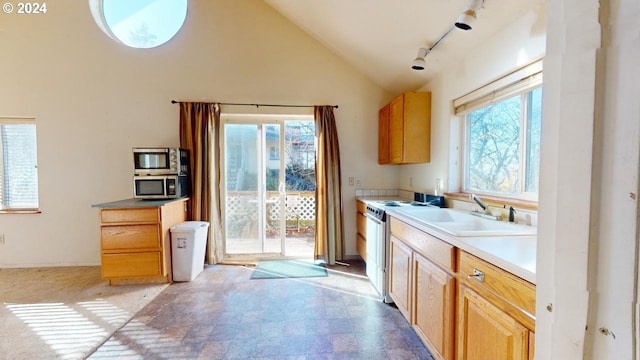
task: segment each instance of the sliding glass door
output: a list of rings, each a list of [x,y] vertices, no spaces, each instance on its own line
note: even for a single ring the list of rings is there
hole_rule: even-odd
[[[286,257],[309,258],[313,256],[315,222],[315,150],[313,121],[299,120],[263,120],[252,118],[223,118],[223,127],[224,195],[224,217],[225,237],[223,247],[225,260],[255,260],[263,258],[282,258]]]

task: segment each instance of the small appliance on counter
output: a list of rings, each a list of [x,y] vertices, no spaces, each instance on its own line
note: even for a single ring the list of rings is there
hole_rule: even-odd
[[[149,176],[133,176],[134,186],[134,198],[143,199],[169,199],[187,197],[189,186],[188,177],[185,175],[153,175]]]
[[[169,199],[180,198],[189,196],[189,154],[186,149],[176,148],[133,148],[134,175],[133,180],[134,198],[141,199]]]
[[[134,175],[144,176],[149,175],[188,175],[189,159],[189,155],[187,149],[175,148],[133,148],[134,171]]]

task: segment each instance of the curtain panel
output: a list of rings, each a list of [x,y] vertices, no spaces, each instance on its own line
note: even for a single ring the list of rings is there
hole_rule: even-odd
[[[190,183],[191,191],[189,205],[189,215],[191,220],[206,221],[210,223],[207,247],[207,262],[211,264],[216,263],[217,259],[214,239],[222,236],[221,221],[221,208],[219,194],[220,180],[219,161],[220,153],[218,143],[218,136],[220,120],[220,108],[218,104],[208,103],[202,103],[180,102],[180,146],[190,151]]]
[[[315,259],[324,261],[330,265],[334,265],[337,260],[344,260],[344,232],[342,204],[340,158],[338,135],[334,115],[333,106],[314,106],[314,115],[316,126],[316,133],[318,144],[316,168],[316,240],[314,254]]]

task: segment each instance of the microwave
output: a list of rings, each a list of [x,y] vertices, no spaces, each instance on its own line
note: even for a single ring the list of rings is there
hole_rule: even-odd
[[[188,175],[189,158],[188,151],[180,148],[133,148],[134,171],[134,175]]]
[[[186,197],[188,196],[188,177],[185,175],[153,175],[149,176],[133,176],[134,190],[134,198],[143,199],[170,199]]]

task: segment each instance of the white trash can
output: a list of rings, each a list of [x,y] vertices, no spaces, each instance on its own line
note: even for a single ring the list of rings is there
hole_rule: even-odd
[[[191,281],[204,269],[204,260],[209,223],[201,221],[185,221],[170,228],[172,249],[172,272],[174,281]]]

